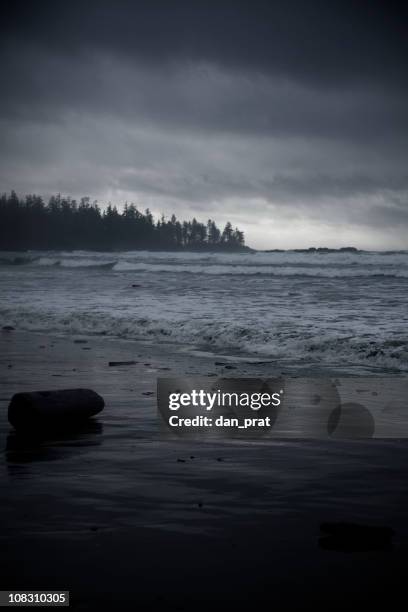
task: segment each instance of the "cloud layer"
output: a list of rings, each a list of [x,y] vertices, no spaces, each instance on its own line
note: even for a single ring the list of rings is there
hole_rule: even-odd
[[[401,11],[381,3],[251,3],[223,2],[210,11],[207,3],[103,2],[87,5],[45,2],[13,4],[3,26],[0,52],[4,90],[0,99],[0,189],[47,194],[57,191],[117,202],[126,198],[156,211],[225,221],[229,217],[247,232],[247,243],[262,248],[354,244],[367,248],[408,248],[408,134],[407,45]]]

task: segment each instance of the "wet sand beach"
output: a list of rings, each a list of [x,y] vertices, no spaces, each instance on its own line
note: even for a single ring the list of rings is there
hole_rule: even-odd
[[[305,601],[330,607],[382,600],[390,602],[403,590],[408,543],[407,510],[408,442],[404,440],[321,441],[200,441],[164,439],[159,435],[156,413],[155,381],[159,375],[215,373],[214,361],[143,344],[92,338],[80,343],[71,338],[12,331],[0,333],[0,430],[2,450],[1,471],[1,589],[70,589],[73,609],[121,609],[131,604],[135,609],[182,610],[256,605],[265,601],[284,610],[304,606]],[[16,434],[7,421],[7,403],[16,391],[77,387],[90,387],[105,397],[106,409],[78,431],[48,438],[29,437]],[[319,542],[321,521],[347,521],[392,527],[395,531],[392,549],[352,551],[325,550]],[[135,360],[135,365],[110,367],[108,361]],[[242,374],[239,364],[233,375]]]

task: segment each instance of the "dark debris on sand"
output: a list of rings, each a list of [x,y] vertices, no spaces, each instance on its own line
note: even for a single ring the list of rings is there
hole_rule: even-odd
[[[109,361],[108,363],[109,367],[121,366],[134,365],[138,363],[139,362],[132,360],[128,360],[130,361]]]

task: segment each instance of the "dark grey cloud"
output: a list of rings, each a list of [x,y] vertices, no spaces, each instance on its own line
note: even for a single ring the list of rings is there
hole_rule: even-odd
[[[405,145],[408,129],[407,96],[376,88],[356,86],[352,89],[335,86],[322,90],[280,76],[229,70],[214,64],[185,62],[169,66],[157,65],[154,69],[137,60],[131,61],[105,55],[94,55],[81,58],[49,55],[23,44],[18,53],[10,54],[3,79],[9,84],[0,99],[0,109],[4,118],[31,119],[36,118],[42,121],[54,121],[66,112],[87,112],[108,114],[125,118],[129,121],[143,121],[198,130],[209,130],[238,133],[255,133],[261,138],[269,135],[306,136],[347,139],[367,143],[375,143],[379,141]]]
[[[406,76],[406,58],[408,47],[406,33],[407,8],[401,3],[379,1],[317,0],[306,2],[290,0],[283,2],[270,0],[260,1],[221,0],[215,3],[202,0],[178,0],[172,3],[167,0],[124,1],[88,0],[88,2],[28,1],[9,1],[3,17],[3,42],[30,41],[55,52],[72,56],[91,49],[103,50],[147,61],[179,61],[187,58],[193,61],[208,61],[218,64],[250,68],[297,78],[336,82],[340,79],[378,79],[395,83],[398,87],[405,86],[400,77]]]
[[[48,194],[53,191],[115,200],[132,199],[159,211],[237,219],[255,243],[266,247],[275,227],[288,237],[284,225],[292,221],[300,241],[312,241],[321,232],[335,243],[341,223],[344,239],[356,240],[367,246],[405,246],[407,231],[408,157],[407,10],[394,3],[376,2],[170,2],[99,2],[10,2],[2,20],[0,43],[0,67],[3,89],[0,98],[0,189]]]

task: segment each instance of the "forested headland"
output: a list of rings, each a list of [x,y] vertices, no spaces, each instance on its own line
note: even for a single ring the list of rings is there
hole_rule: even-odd
[[[104,209],[87,197],[77,200],[59,195],[52,196],[46,204],[41,196],[31,195],[20,198],[13,192],[0,196],[0,250],[58,250],[62,249],[117,250],[134,250],[141,249],[166,250],[246,250],[243,232],[228,222],[222,230],[218,228],[215,222],[210,218],[206,224],[198,222],[194,217],[191,221],[179,221],[174,214],[168,220],[163,216],[156,220],[147,208],[143,213],[133,204],[125,204],[121,211],[110,204]]]

